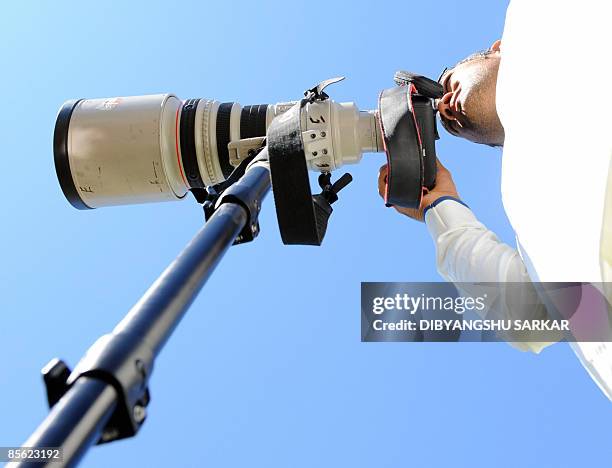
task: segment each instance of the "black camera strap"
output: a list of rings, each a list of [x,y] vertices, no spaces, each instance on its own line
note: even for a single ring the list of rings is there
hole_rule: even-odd
[[[333,210],[331,204],[337,200],[337,193],[353,179],[347,173],[332,185],[330,173],[321,174],[318,180],[323,192],[313,196],[311,191],[302,135],[301,118],[301,110],[312,99],[303,99],[284,114],[274,119],[267,131],[267,141],[272,187],[278,221],[283,244],[321,245],[327,228],[328,220]]]

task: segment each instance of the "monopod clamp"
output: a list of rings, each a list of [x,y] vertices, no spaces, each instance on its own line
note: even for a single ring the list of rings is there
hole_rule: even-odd
[[[78,380],[87,377],[94,379],[113,388],[116,394],[116,403],[108,421],[104,425],[96,442],[98,444],[134,436],[146,418],[146,408],[150,400],[148,380],[153,364],[153,355],[146,343],[136,337],[121,333],[112,333],[100,337],[88,351],[72,373],[65,362],[56,358],[50,361],[42,371],[47,393],[48,402],[51,409]]]
[[[246,174],[250,165],[256,162],[264,161],[262,151],[265,147],[265,139],[263,145],[259,149],[249,151],[249,156],[238,165],[224,182],[208,187],[203,198],[201,193],[194,193],[196,200],[202,203],[206,221],[210,219],[216,210],[224,203],[234,203],[238,204],[244,208],[248,214],[248,218],[247,222],[240,233],[234,241],[233,245],[249,242],[256,238],[260,230],[258,218],[261,207],[261,200],[253,198],[252,194],[255,193],[250,185],[253,181]]]

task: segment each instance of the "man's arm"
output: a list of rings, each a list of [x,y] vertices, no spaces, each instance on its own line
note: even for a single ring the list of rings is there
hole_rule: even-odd
[[[522,260],[516,250],[500,241],[495,234],[478,221],[470,209],[461,201],[450,172],[438,161],[436,186],[424,195],[419,209],[393,207],[399,212],[418,221],[425,221],[436,246],[437,268],[443,279],[452,282],[530,282],[529,276]],[[379,192],[383,197],[386,181],[387,169],[385,165],[380,170],[378,184]]]
[[[424,219],[436,246],[437,268],[442,277],[448,281],[455,282],[531,282],[530,278],[518,251],[500,241],[495,234],[478,221],[472,211],[457,198],[440,198],[424,209]]]
[[[423,200],[418,210],[395,207],[397,211],[416,220],[425,221],[436,246],[437,270],[445,280],[455,283],[474,283],[483,282],[506,283],[513,282],[525,284],[520,290],[522,295],[519,302],[516,297],[512,297],[514,304],[510,305],[503,294],[504,289],[500,287],[499,310],[495,310],[496,317],[510,319],[547,319],[547,312],[534,287],[530,286],[531,281],[526,268],[517,250],[501,242],[495,234],[478,221],[473,213],[460,199],[450,173],[439,161],[437,179],[435,188],[423,196]],[[511,342],[513,346],[523,350],[538,352],[549,343]],[[382,167],[379,176],[379,193],[384,193],[386,173],[386,166]],[[529,338],[524,334],[506,337],[511,341]]]

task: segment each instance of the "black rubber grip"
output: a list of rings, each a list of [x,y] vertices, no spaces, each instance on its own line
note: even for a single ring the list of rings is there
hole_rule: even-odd
[[[268,104],[261,104],[259,105],[252,105],[246,106],[241,110],[240,127],[240,133],[241,139],[257,137],[261,137],[266,135],[266,120]]]
[[[187,181],[190,189],[197,188],[205,189],[206,187],[202,179],[197,159],[195,140],[195,120],[197,108],[200,99],[188,99],[182,106],[180,122],[180,138],[181,158]]]
[[[60,185],[65,197],[73,207],[81,210],[92,209],[91,207],[87,206],[80,196],[74,182],[69,162],[68,148],[69,126],[73,111],[81,100],[72,100],[64,103],[58,114],[54,131],[54,139],[53,143],[54,161],[56,172]]]
[[[216,127],[217,149],[218,158],[224,178],[227,178],[232,172],[234,168],[229,161],[229,154],[228,145],[230,141],[230,124],[231,112],[234,102],[221,103],[217,111]]]
[[[420,130],[423,146],[425,152],[423,160],[423,186],[430,190],[436,185],[435,184],[437,173],[437,160],[435,144],[437,137],[436,119],[431,100],[420,96],[413,96],[413,106],[418,126]]]
[[[389,206],[398,206],[416,209],[420,206],[424,176],[422,148],[420,144],[418,123],[414,120],[411,108],[409,91],[407,87],[401,86],[381,91],[379,99],[379,111],[382,137],[384,138],[388,164],[387,185],[385,193],[385,203]]]

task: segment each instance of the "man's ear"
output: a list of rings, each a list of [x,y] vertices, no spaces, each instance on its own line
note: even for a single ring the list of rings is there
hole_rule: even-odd
[[[501,49],[501,41],[502,40],[498,39],[491,45],[490,50],[495,52],[499,52]]]

